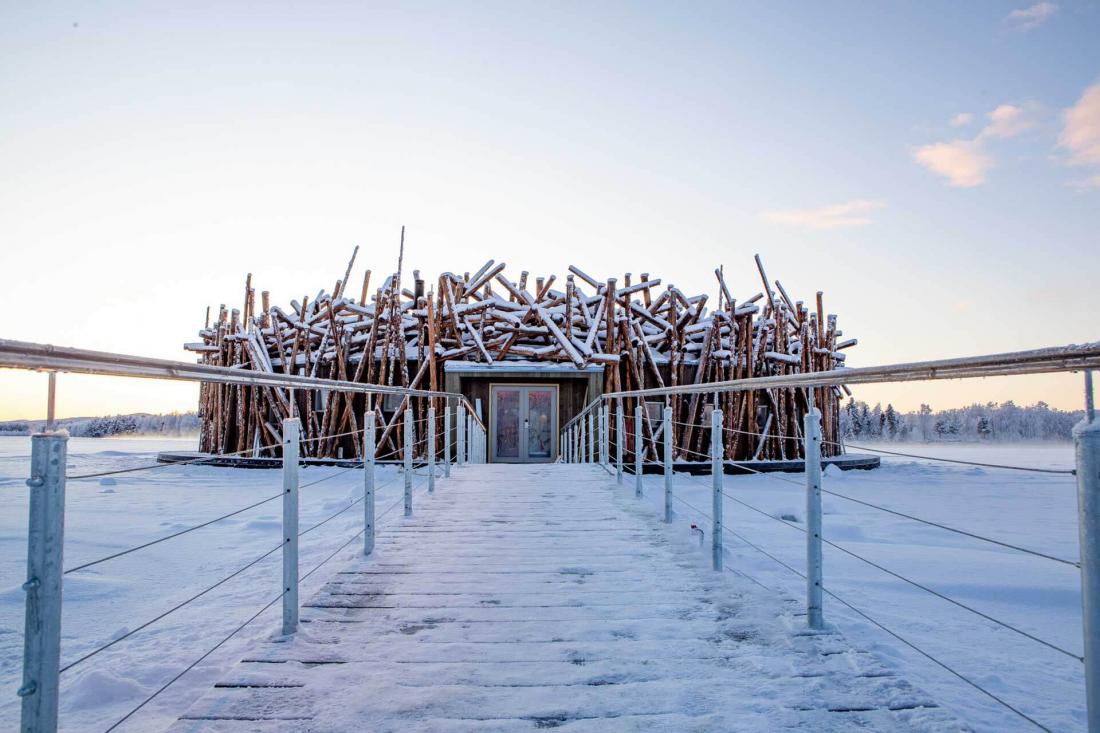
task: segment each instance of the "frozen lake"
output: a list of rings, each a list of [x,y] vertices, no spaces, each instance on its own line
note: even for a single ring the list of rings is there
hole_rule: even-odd
[[[881,565],[1077,654],[1081,652],[1079,580],[1076,568],[975,540],[827,495],[823,536]],[[1085,730],[1082,664],[917,589],[836,550],[825,547],[825,586],[1054,730]],[[274,501],[206,528],[66,577],[62,656],[64,665],[163,612],[280,544],[280,502]],[[880,470],[825,473],[825,489],[1070,560],[1078,556],[1074,477],[942,464],[885,456]],[[102,731],[278,594],[281,563],[277,552],[199,600],[62,675],[62,721],[64,730]],[[227,513],[280,493],[280,472],[180,466],[68,483],[65,567],[77,565]],[[22,643],[23,605],[29,438],[0,437],[0,729],[16,726]],[[826,620],[838,624],[854,645],[868,647],[979,731],[1030,730],[1026,724],[827,597]],[[277,606],[120,729],[147,730],[166,726],[237,658],[248,641],[275,632]],[[79,473],[148,463],[159,449],[192,450],[192,441],[71,439],[68,471]],[[1058,468],[1072,467],[1071,445],[984,446],[902,444],[884,448],[970,460]],[[772,515],[804,520],[804,495],[798,474],[726,477],[727,493]],[[727,499],[726,526],[801,570],[805,539],[802,533]],[[305,467],[301,482],[332,478],[302,490],[302,528],[328,517],[361,495],[361,472]],[[729,537],[727,565],[790,597],[802,599],[804,582],[767,557]],[[360,505],[302,538],[302,568],[307,571],[362,528]],[[709,477],[677,477],[676,490],[682,501],[709,510]],[[378,513],[400,500],[401,484],[394,469],[379,469]],[[303,586],[303,599],[358,548],[355,542]],[[686,534],[691,520],[707,527],[683,502],[676,502],[677,522]],[[661,478],[646,477],[647,499],[658,511]],[[380,531],[401,512],[399,508],[379,521]]]

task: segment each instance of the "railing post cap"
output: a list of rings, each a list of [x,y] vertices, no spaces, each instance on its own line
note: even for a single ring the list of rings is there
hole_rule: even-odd
[[[1100,418],[1096,418],[1090,422],[1086,419],[1076,424],[1072,430],[1072,434],[1075,440],[1096,439],[1097,436],[1100,436]]]
[[[43,430],[36,432],[31,435],[32,439],[37,438],[50,438],[67,440],[70,436],[68,429],[63,429],[47,430]]]

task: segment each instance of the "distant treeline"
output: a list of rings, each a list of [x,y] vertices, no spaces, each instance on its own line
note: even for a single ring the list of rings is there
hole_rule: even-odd
[[[69,418],[56,420],[58,428],[66,429],[72,437],[104,437],[130,435],[135,436],[153,435],[171,437],[197,435],[199,427],[197,412],[173,412],[166,414],[137,413],[126,415]],[[12,421],[0,423],[0,435],[27,435],[45,428],[45,420],[34,421]]]
[[[867,403],[852,399],[841,409],[840,428],[845,439],[912,441],[1067,441],[1072,439],[1072,427],[1083,419],[1083,411],[1064,411],[1053,408],[1041,401],[1031,406],[1020,406],[1011,401],[1000,403],[974,404],[967,407],[938,411],[923,403],[917,412],[899,413],[889,403],[884,410],[880,403],[871,408]]]

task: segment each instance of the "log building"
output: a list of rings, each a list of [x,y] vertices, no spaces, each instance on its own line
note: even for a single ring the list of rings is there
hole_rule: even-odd
[[[353,285],[354,253],[342,278],[328,291],[276,306],[246,278],[240,309],[222,306],[212,321],[209,307],[200,342],[186,344],[202,364],[463,393],[488,427],[488,461],[553,461],[559,456],[558,430],[593,399],[606,392],[835,369],[856,339],[842,340],[835,315],[825,313],[821,291],[811,301],[793,300],[778,280],[770,281],[758,256],[754,265],[764,289],[738,301],[727,287],[722,268],[715,270],[717,296],[690,295],[649,275],[597,278],[572,265],[564,278],[506,274],[504,263],[488,262],[472,273],[444,273],[428,286],[416,270],[407,282],[398,271],[373,288],[370,269]],[[401,457],[404,411],[408,405],[422,421],[432,398],[441,420],[441,398],[374,395],[206,383],[200,391],[201,451],[216,454],[251,452],[254,456],[279,457],[281,420],[293,414],[302,418],[303,457],[344,458],[360,456],[362,420],[370,402],[376,413],[379,457]],[[672,396],[675,461],[705,460],[709,438],[709,413],[716,398],[723,412],[726,459],[735,460],[801,458],[801,423],[808,406],[807,390],[786,388],[711,395]],[[838,423],[839,389],[815,389],[827,455],[839,454]],[[643,448],[647,459],[661,460],[660,413],[664,401],[646,404]],[[414,452],[421,456],[426,448],[421,429]],[[627,456],[634,454],[632,434],[624,442]],[[625,399],[626,415],[634,415],[634,399]]]

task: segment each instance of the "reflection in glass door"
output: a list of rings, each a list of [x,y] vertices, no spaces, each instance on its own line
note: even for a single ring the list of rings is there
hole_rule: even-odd
[[[492,448],[491,460],[501,462],[527,462],[552,461],[556,455],[557,388],[513,385],[493,385],[491,389],[491,431],[490,444]]]

